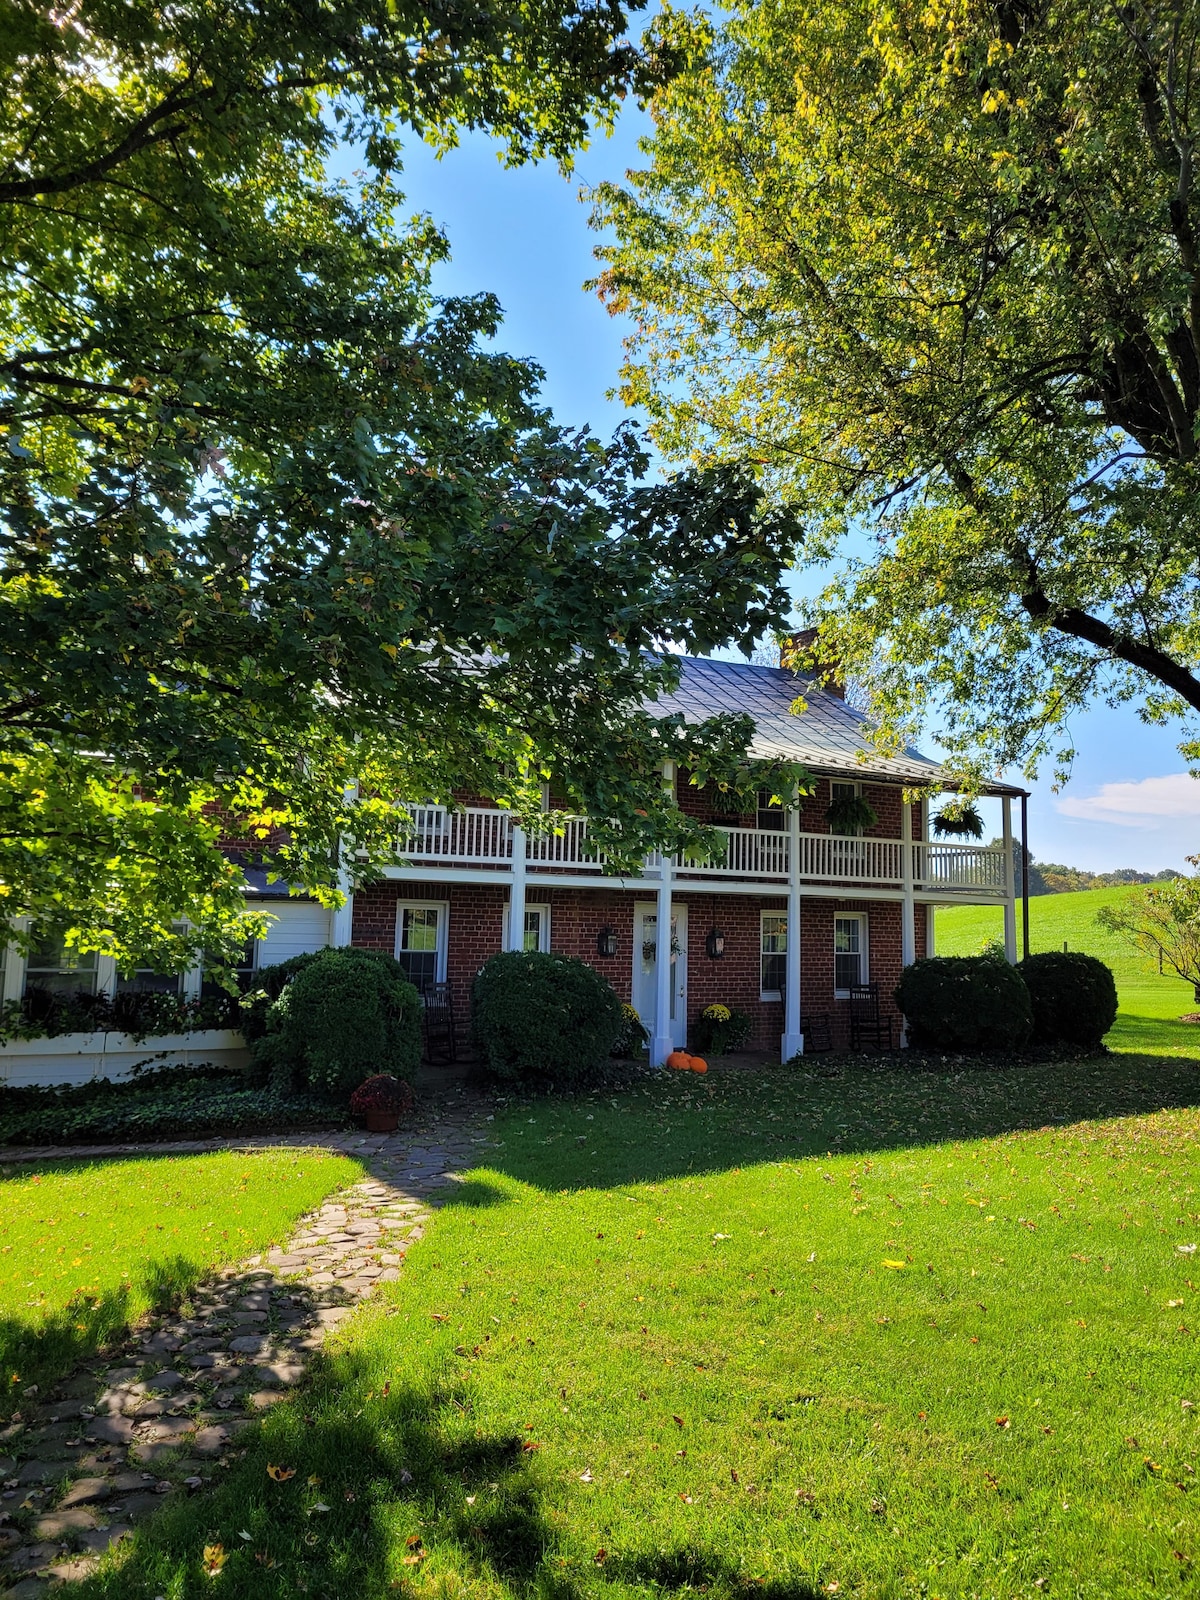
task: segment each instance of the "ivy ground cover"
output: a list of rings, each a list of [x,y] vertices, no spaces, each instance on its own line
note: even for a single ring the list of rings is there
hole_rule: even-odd
[[[625,1600],[645,1596],[772,1597],[1105,1597],[1195,1593],[1200,1573],[1200,1084],[1195,1063],[1111,1059],[1074,1067],[978,1067],[953,1074],[669,1075],[622,1094],[511,1106],[493,1121],[496,1146],[408,1255],[400,1281],[342,1330],[306,1390],[272,1412],[214,1492],[165,1509],[82,1595],[192,1597],[377,1596]]]
[[[0,1417],[18,1406],[23,1389],[63,1373],[153,1307],[174,1303],[210,1271],[284,1241],[296,1219],[334,1190],[358,1181],[362,1171],[355,1161],[316,1150],[282,1149],[58,1164],[0,1165]]]

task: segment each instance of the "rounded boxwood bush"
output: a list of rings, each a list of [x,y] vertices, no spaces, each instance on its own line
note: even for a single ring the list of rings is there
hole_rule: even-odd
[[[250,1046],[258,1062],[270,1069],[273,1083],[295,1078],[317,1091],[342,1099],[371,1075],[384,1072],[406,1078],[420,1061],[420,997],[396,960],[382,953],[345,947],[320,951],[297,968],[266,1010],[266,1032]]]
[[[967,1051],[1017,1049],[1027,1044],[1032,1034],[1033,1018],[1029,992],[1017,970],[1006,962],[986,956],[928,957],[905,968],[894,996],[906,1020],[910,1043],[921,1048]]]
[[[1085,953],[1069,952],[1042,952],[1028,956],[1017,967],[1029,991],[1032,1006],[1035,1043],[1063,1043],[1091,1049],[1097,1048],[1116,1020],[1118,997],[1113,973],[1104,962]]]
[[[625,1024],[621,1004],[608,982],[586,962],[570,956],[527,951],[513,951],[492,956],[477,974],[472,993],[472,1034],[494,1075],[507,1080],[526,1079],[567,1086],[585,1081],[606,1063]]]

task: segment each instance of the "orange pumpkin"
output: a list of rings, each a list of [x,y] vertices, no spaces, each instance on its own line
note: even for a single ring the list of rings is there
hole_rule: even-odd
[[[693,1059],[685,1052],[676,1050],[671,1052],[666,1058],[665,1065],[669,1068],[677,1070],[690,1070]]]
[[[690,1063],[692,1072],[704,1074],[708,1072],[708,1065],[706,1060],[697,1056],[692,1056]]]

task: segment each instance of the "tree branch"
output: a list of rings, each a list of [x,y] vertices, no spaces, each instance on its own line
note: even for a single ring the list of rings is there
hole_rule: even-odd
[[[1157,679],[1194,709],[1200,710],[1200,680],[1179,662],[1157,647],[1141,643],[1118,634],[1108,623],[1077,608],[1056,606],[1039,587],[1021,594],[1021,604],[1029,616],[1071,636],[1081,639]]]

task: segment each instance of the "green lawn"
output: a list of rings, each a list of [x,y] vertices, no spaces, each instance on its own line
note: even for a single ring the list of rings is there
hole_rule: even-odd
[[[1155,966],[1114,935],[1096,926],[1095,917],[1101,907],[1118,901],[1134,890],[1123,887],[1034,897],[1030,901],[1030,946],[1033,951],[1068,948],[1098,956],[1114,969],[1121,1004],[1117,1023],[1105,1042],[1113,1051],[1183,1056],[1200,1055],[1200,1026],[1177,1023],[1181,1014],[1198,1009],[1191,986],[1174,976],[1159,976]],[[939,955],[974,954],[988,939],[1002,937],[1003,911],[997,907],[950,907],[937,910],[936,947]]]
[[[332,1191],[359,1180],[362,1168],[353,1160],[316,1151],[263,1151],[0,1167],[0,1417],[12,1409],[26,1383],[44,1384],[121,1332],[151,1307],[172,1302],[215,1268],[284,1241],[294,1220]]]
[[[1193,1061],[1115,1057],[1072,1067],[985,1067],[948,1076],[845,1067],[840,1074],[670,1076],[623,1094],[513,1105],[493,1122],[497,1147],[409,1254],[402,1278],[344,1328],[296,1401],[274,1409],[215,1491],[166,1508],[82,1597],[427,1597],[431,1600],[590,1600],[699,1595],[795,1600],[821,1595],[959,1600],[1069,1594],[1075,1600],[1195,1593],[1200,1572],[1200,1253],[1180,1252],[1200,1239],[1200,1070]]]

